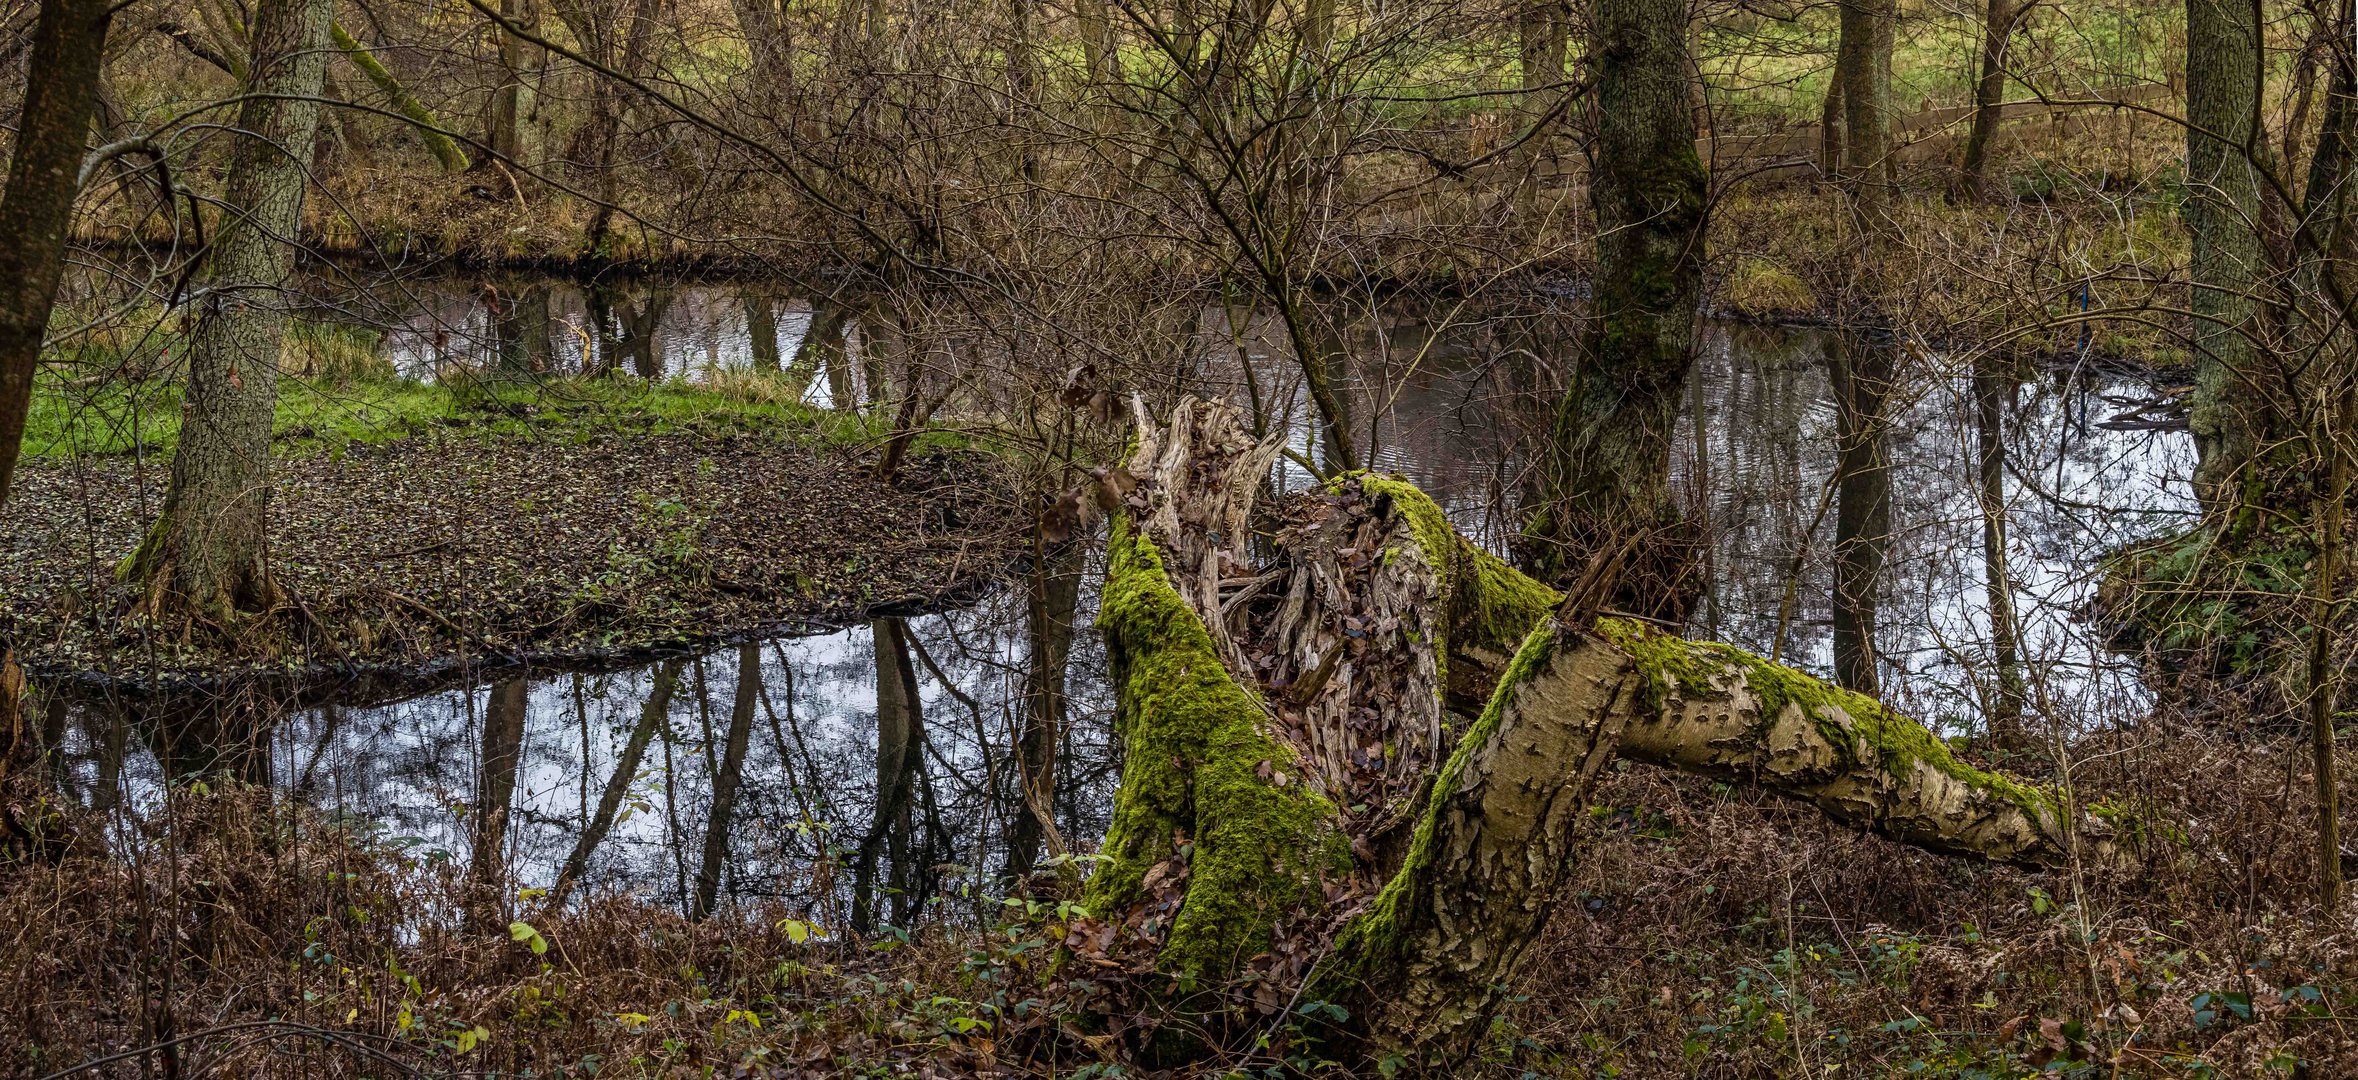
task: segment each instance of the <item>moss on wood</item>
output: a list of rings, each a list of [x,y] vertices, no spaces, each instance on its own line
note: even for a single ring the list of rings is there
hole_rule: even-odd
[[[1117,693],[1117,724],[1125,746],[1124,772],[1103,850],[1107,859],[1090,879],[1085,903],[1108,917],[1146,898],[1147,871],[1175,856],[1186,863],[1186,895],[1159,954],[1158,967],[1184,981],[1215,980],[1236,972],[1244,960],[1268,947],[1274,925],[1287,913],[1318,902],[1322,874],[1349,871],[1351,856],[1334,806],[1304,783],[1295,752],[1264,730],[1265,705],[1223,667],[1202,621],[1171,584],[1154,543],[1121,518],[1114,523],[1100,625],[1107,634]]]

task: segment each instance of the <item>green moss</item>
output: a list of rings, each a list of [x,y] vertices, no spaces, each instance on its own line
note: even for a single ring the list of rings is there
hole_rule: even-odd
[[[675,382],[545,377],[522,383],[443,385],[376,375],[283,379],[274,422],[275,451],[283,455],[324,453],[411,437],[585,439],[601,434],[673,434],[770,436],[840,445],[866,444],[883,431],[882,419],[809,407],[774,391],[775,376],[735,375],[707,386]],[[91,382],[74,377],[70,368],[51,365],[37,377],[23,446],[28,459],[168,453],[178,442],[182,386],[165,377]],[[308,362],[352,372],[364,369],[356,338],[297,327],[288,345]],[[946,432],[922,437],[920,447],[955,442]]]
[[[1188,862],[1185,898],[1159,956],[1161,969],[1186,981],[1218,981],[1271,943],[1271,929],[1282,916],[1318,899],[1322,874],[1349,870],[1351,855],[1333,804],[1306,786],[1295,753],[1264,731],[1265,707],[1225,669],[1201,620],[1171,586],[1153,542],[1117,518],[1109,544],[1109,562],[1100,623],[1107,635],[1117,694],[1117,725],[1125,745],[1124,769],[1101,865],[1088,883],[1087,906],[1110,917],[1144,898],[1146,872],[1176,854]]]
[[[1752,256],[1738,259],[1728,272],[1723,285],[1722,294],[1728,306],[1737,312],[1755,318],[1798,315],[1813,312],[1818,306],[1817,298],[1808,284],[1779,263],[1767,258]]]
[[[2035,819],[2061,820],[2063,802],[2051,791],[1964,763],[1932,730],[1893,711],[1876,699],[1832,684],[1726,644],[1691,641],[1630,619],[1601,619],[1597,630],[1631,656],[1648,684],[1648,706],[1659,710],[1674,691],[1691,696],[1712,694],[1729,676],[1740,678],[1760,703],[1759,725],[1764,729],[1791,708],[1799,708],[1843,757],[1842,767],[1874,766],[1896,779],[1907,779],[1919,764],[2013,803]]]
[[[1447,639],[1435,643],[1439,660],[1444,664],[1451,648],[1479,648],[1508,656],[1562,599],[1561,594],[1465,540],[1449,522],[1445,513],[1426,493],[1405,479],[1368,472],[1354,472],[1329,483],[1330,491],[1346,481],[1356,481],[1369,497],[1389,499],[1394,511],[1406,518],[1429,563],[1437,573],[1447,614]],[[1442,685],[1448,684],[1444,667]]]

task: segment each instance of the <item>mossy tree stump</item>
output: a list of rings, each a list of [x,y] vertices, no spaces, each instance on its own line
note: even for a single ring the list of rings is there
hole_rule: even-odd
[[[2036,866],[2118,857],[2110,816],[2078,811],[2057,793],[1964,765],[1934,733],[1869,699],[1723,645],[1692,642],[1623,619],[1564,626],[1556,594],[1458,536],[1429,498],[1399,479],[1354,473],[1276,507],[1273,543],[1251,544],[1252,502],[1277,446],[1251,437],[1228,407],[1186,400],[1165,425],[1138,409],[1139,451],[1101,497],[1115,512],[1101,626],[1108,639],[1125,761],[1113,819],[1085,900],[1094,917],[1067,939],[1090,965],[1128,971],[1195,1044],[1219,1038],[1221,1009],[1245,1032],[1301,1002],[1330,1002],[1348,1014],[1328,1031],[1332,1056],[1378,1055],[1422,1066],[1448,1066],[1472,1048],[1578,860],[1575,825],[1594,775],[1617,757],[1762,785],[1900,842],[1936,851]]]

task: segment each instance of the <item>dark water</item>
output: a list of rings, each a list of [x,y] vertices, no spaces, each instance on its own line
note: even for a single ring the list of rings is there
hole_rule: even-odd
[[[911,894],[883,912],[907,920],[920,894],[946,916],[994,891],[1017,812],[1012,746],[1026,658],[1023,598],[1006,590],[969,609],[909,620],[921,706],[916,795],[908,811],[879,818],[878,659],[874,627],[722,647],[655,666],[591,673],[545,671],[368,706],[298,710],[269,734],[268,774],[283,792],[362,821],[428,854],[469,863],[496,856],[520,886],[549,887],[604,801],[618,806],[610,833],[588,852],[582,884],[686,904],[707,845],[713,788],[732,716],[752,717],[736,816],[726,836],[722,898],[780,897],[838,920],[863,842],[879,850],[879,883]],[[1712,530],[1711,578],[1693,630],[1826,672],[1833,514],[1824,506],[1835,433],[1824,363],[1832,341],[1818,331],[1711,325],[1678,441],[1675,482]],[[2184,434],[2105,429],[2109,398],[2144,398],[2144,387],[2090,370],[2056,372],[2021,387],[2008,414],[2010,551],[2035,715],[2068,734],[2131,720],[2147,703],[2131,669],[2102,650],[2081,620],[2099,552],[2172,526],[2188,513],[2191,448]],[[788,366],[815,325],[837,335],[839,378],[814,377],[806,400],[819,407],[857,407],[868,332],[856,315],[825,321],[810,303],[736,287],[618,288],[593,295],[572,284],[528,281],[496,287],[436,285],[338,297],[332,308],[386,329],[384,352],[408,376],[441,379],[517,361],[548,371],[628,370],[644,377],[711,381],[779,357]],[[1356,385],[1352,406],[1384,469],[1405,474],[1434,495],[1468,534],[1501,548],[1512,524],[1504,509],[1539,427],[1518,404],[1534,375],[1570,354],[1574,319],[1546,310],[1475,319],[1408,304],[1349,324],[1340,336]],[[1954,731],[1971,728],[1990,677],[1970,407],[1954,364],[1921,349],[1909,361],[1916,394],[1894,408],[1894,533],[1881,617],[1887,698]],[[1115,778],[1102,648],[1089,626],[1097,568],[1085,583],[1070,679],[1073,718],[1058,756],[1057,829],[1083,845],[1100,834]],[[1203,388],[1245,396],[1247,384],[1283,409],[1298,452],[1320,454],[1304,397],[1288,382],[1284,337],[1264,318],[1235,329],[1207,317],[1200,333]],[[108,709],[84,706],[69,721],[71,789],[84,801],[136,810],[157,799],[161,768]],[[511,809],[498,852],[478,852],[486,806],[506,788]],[[749,301],[768,310],[775,350],[749,330]],[[617,783],[618,760],[641,730],[642,756]],[[659,678],[677,680],[663,709],[647,708]],[[1280,488],[1307,485],[1307,472],[1282,465]]]

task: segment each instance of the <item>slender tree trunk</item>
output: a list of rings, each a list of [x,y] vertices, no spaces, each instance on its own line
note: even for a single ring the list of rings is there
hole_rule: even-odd
[[[2339,677],[2335,647],[2339,575],[2344,553],[2343,526],[2349,492],[2349,459],[2337,440],[2348,436],[2346,407],[2319,423],[2317,444],[2322,454],[2313,506],[2319,537],[2311,585],[2311,637],[2308,660],[2308,707],[2312,741],[2319,861],[2318,900],[2329,913],[2339,906],[2343,889],[2336,756],[2336,713]],[[2335,388],[2336,400],[2346,398],[2348,391]]]
[[[894,881],[906,878],[916,773],[919,766],[921,719],[918,687],[904,620],[880,618],[871,624],[877,663],[877,721],[876,794],[873,820],[859,847],[855,869],[853,928],[859,934],[871,933],[877,925],[875,895],[878,860],[888,860]]]
[[[473,811],[473,826],[469,877],[480,889],[479,901],[498,895],[507,878],[506,851],[509,841],[509,825],[521,763],[523,738],[529,699],[527,680],[517,676],[494,685],[484,717]],[[495,908],[473,912],[475,922],[487,928],[505,924]]]
[[[660,663],[653,671],[648,696],[642,704],[641,713],[601,793],[597,807],[563,865],[547,901],[549,908],[560,907],[588,866],[588,861],[616,822],[623,803],[638,774],[646,749],[659,728],[668,724],[670,706],[684,663],[678,659]]]
[[[730,830],[734,819],[755,714],[762,692],[761,648],[757,642],[747,642],[739,646],[737,680],[724,750],[712,783],[712,807],[689,918],[702,920],[713,912],[728,859]]]
[[[407,118],[418,137],[446,172],[464,172],[471,164],[463,149],[444,131],[441,123],[374,54],[370,48],[352,36],[339,24],[330,22],[331,38],[349,62],[387,96],[394,109]]]
[[[1838,346],[1832,369],[1837,411],[1837,497],[1834,559],[1833,642],[1836,681],[1846,689],[1869,695],[1878,693],[1878,660],[1876,644],[1880,586],[1891,525],[1889,463],[1887,456],[1885,410],[1892,384],[1894,351],[1888,344],[1847,336]]]
[[[1027,641],[1029,653],[1017,756],[1021,805],[1013,816],[1010,841],[1009,874],[1020,877],[1028,874],[1036,863],[1044,837],[1052,829],[1058,746],[1068,721],[1066,678],[1079,599],[1083,552],[1078,544],[1050,544],[1043,540],[1035,545],[1035,565],[1027,579]]]
[[[1687,7],[1676,0],[1598,0],[1592,41],[1599,123],[1592,190],[1598,233],[1594,304],[1572,380],[1557,408],[1541,504],[1525,534],[1541,577],[1569,581],[1596,560],[1632,557],[1616,600],[1626,610],[1681,617],[1693,552],[1668,488],[1668,460],[1692,357],[1701,293],[1707,176],[1695,149],[1696,131],[1689,93],[1690,67],[1686,51]]]
[[[522,129],[527,89],[525,82],[525,41],[513,34],[500,29],[498,35],[498,52],[502,81],[494,90],[488,143],[495,154],[510,162],[521,162],[524,153]],[[507,21],[531,29],[537,20],[537,11],[529,0],[499,0],[500,14]]]
[[[1976,363],[1972,378],[1982,535],[1984,580],[1997,685],[1995,697],[1987,702],[1988,734],[1997,746],[2020,749],[2028,743],[2021,728],[2026,690],[2020,655],[2008,562],[2006,532],[2007,510],[2004,483],[2006,460],[2004,407],[2014,388],[2014,377],[1993,358],[1985,357]]]
[[[2227,511],[2240,504],[2245,475],[2279,426],[2269,405],[2278,387],[2260,370],[2264,360],[2251,340],[2257,306],[2254,295],[2264,270],[2259,231],[2260,183],[2254,156],[2260,152],[2261,44],[2258,9],[2248,0],[2187,0],[2187,193],[2183,211],[2191,242],[2191,330],[2196,372],[2189,418],[2197,448],[2196,492],[2207,512]]]
[[[40,352],[64,264],[64,254],[90,124],[96,105],[104,43],[115,6],[106,0],[43,0],[34,29],[25,95],[4,193],[0,193],[0,505],[4,505],[19,455]]]
[[[188,379],[182,429],[161,514],[130,563],[128,576],[145,591],[148,609],[224,627],[274,606],[281,597],[267,566],[270,440],[285,319],[283,295],[299,238],[307,174],[316,134],[330,11],[330,0],[263,0],[255,10],[247,92],[259,95],[241,105],[238,124],[247,135],[234,141],[224,195],[225,213],[210,251],[188,345]]]
[[[1891,124],[1890,82],[1895,16],[1894,0],[1846,0],[1841,4],[1838,74],[1843,83],[1845,178],[1853,185],[1859,210],[1870,218],[1882,218],[1888,200]]]
[[[1972,197],[1987,198],[1986,179],[1987,158],[1999,124],[2006,74],[2006,55],[2017,17],[2016,0],[1987,0],[1980,74],[1975,86],[1974,111],[1960,170],[1960,190]]]
[[[34,27],[25,92],[4,192],[0,192],[0,508],[4,508],[18,461],[41,350],[60,279],[89,126],[97,104],[105,40],[115,7],[105,0],[42,0]],[[0,732],[21,734],[24,730],[22,680],[10,642],[0,639]],[[6,781],[21,763],[15,753],[0,762],[0,781]],[[23,746],[29,740],[13,738],[10,745]]]

